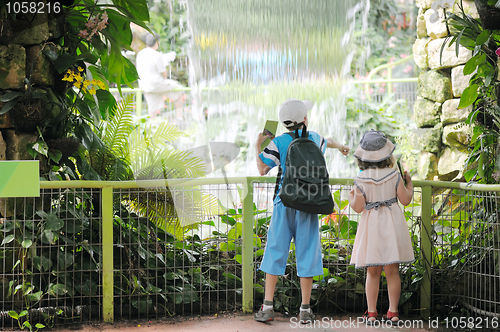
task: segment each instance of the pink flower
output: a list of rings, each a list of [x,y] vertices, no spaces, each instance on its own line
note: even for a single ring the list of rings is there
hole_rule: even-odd
[[[78,35],[80,37],[85,38],[89,35],[88,34],[87,30],[81,30]]]
[[[500,47],[495,51],[496,55],[500,57]]]

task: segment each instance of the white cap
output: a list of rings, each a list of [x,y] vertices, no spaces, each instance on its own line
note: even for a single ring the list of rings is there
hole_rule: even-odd
[[[304,119],[307,115],[308,110],[309,110],[313,107],[313,103],[306,100],[302,101],[297,99],[292,99],[287,100],[281,104],[278,116],[280,123],[281,121],[286,128],[291,128],[304,121]]]

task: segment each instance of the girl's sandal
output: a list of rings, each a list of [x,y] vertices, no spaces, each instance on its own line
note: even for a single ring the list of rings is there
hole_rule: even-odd
[[[383,319],[386,320],[390,320],[392,322],[398,322],[399,320],[399,312],[392,312],[388,310],[387,314],[385,315],[383,315]]]
[[[378,312],[377,311],[373,312],[368,312],[368,309],[362,316],[362,317],[366,323],[367,324],[371,325],[374,321],[376,321],[378,316]],[[370,320],[370,318],[375,318],[374,320]]]

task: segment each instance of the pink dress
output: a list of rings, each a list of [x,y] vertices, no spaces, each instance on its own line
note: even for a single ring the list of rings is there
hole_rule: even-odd
[[[350,263],[355,264],[356,268],[385,265],[396,263],[406,263],[414,261],[414,255],[408,228],[406,221],[397,199],[397,187],[402,179],[398,171],[391,168],[369,169],[358,174],[354,179],[355,186],[362,192],[364,196],[355,196],[354,200],[359,199],[365,200],[360,222],[359,221]]]

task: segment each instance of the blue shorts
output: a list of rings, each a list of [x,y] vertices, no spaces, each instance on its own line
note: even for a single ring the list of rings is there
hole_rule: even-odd
[[[267,236],[267,241],[263,258],[260,269],[265,272],[274,275],[284,275],[290,248],[291,239],[294,238],[297,268],[297,273],[299,277],[310,277],[323,275],[322,255],[321,250],[319,227],[318,215],[300,211],[285,207],[280,200],[274,206],[273,212]]]

